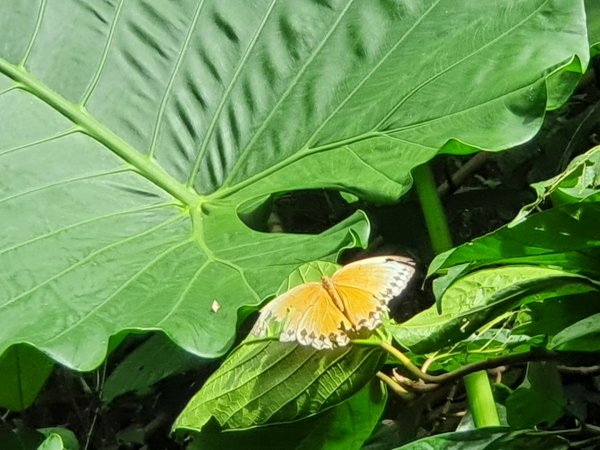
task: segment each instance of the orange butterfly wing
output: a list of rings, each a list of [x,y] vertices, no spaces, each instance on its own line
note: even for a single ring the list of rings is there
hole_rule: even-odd
[[[407,286],[415,271],[415,262],[408,258],[396,256],[380,256],[357,261],[347,265],[336,272],[331,278],[334,287],[344,306],[344,315],[349,318],[353,326],[357,331],[362,328],[373,329],[380,325],[387,311],[389,301],[399,295]]]
[[[285,342],[296,341],[303,345],[311,345],[317,349],[330,348],[346,345],[349,341],[346,331],[353,328],[349,321],[336,306],[321,283],[310,282],[300,285],[281,295],[272,301],[262,309],[259,317],[251,332],[254,336],[263,337],[268,335],[268,328],[271,321],[275,321],[277,325],[281,326],[280,341]]]
[[[388,302],[404,290],[415,271],[414,262],[408,258],[393,256],[381,256],[358,261],[345,266],[334,273],[328,288],[333,288],[340,300],[334,301],[323,284],[314,282],[302,284],[277,297],[262,309],[259,317],[251,332],[256,337],[268,337],[270,325],[277,326],[280,341],[286,342],[296,341],[301,344],[321,349],[347,345],[349,341],[348,332],[353,332],[365,328],[372,330],[382,322],[387,310]],[[335,302],[341,303],[342,310]]]

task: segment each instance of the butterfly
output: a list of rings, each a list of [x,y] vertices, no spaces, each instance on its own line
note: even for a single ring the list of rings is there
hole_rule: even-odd
[[[331,277],[323,276],[321,282],[310,282],[299,285],[277,297],[263,308],[251,332],[255,337],[267,337],[274,327],[279,333],[279,340],[283,342],[295,342],[320,349],[330,349],[348,344],[352,336],[356,336],[363,329],[372,330],[379,326],[387,313],[389,301],[399,295],[406,287],[415,271],[415,262],[409,258],[397,256],[379,256],[356,261],[337,270]]]

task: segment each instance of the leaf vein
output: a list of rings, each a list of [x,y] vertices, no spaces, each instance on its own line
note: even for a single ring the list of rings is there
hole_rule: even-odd
[[[196,270],[194,274],[190,279],[186,286],[181,293],[176,301],[170,309],[170,310],[157,324],[158,327],[170,318],[183,301],[192,285],[196,280],[202,271],[210,262],[210,260],[207,260]],[[190,241],[193,242],[193,239]]]
[[[82,97],[80,104],[82,107],[86,104],[97,85],[102,71],[105,66],[107,58],[114,36],[115,29],[121,13],[124,0],[120,0],[116,8],[114,17],[110,27],[109,33],[107,37],[99,64],[94,74],[91,78],[88,88]]]
[[[129,167],[121,167],[123,168],[113,169],[106,171],[99,172],[87,174],[83,176],[57,181],[57,182],[41,186],[31,189],[17,193],[13,195],[2,198],[0,198],[0,204],[21,197],[40,191],[47,189],[53,188],[59,186],[86,180],[105,176],[115,174],[126,172],[133,170]]]
[[[124,282],[110,295],[76,321],[69,325],[63,330],[44,343],[48,344],[58,339],[78,326],[107,304],[117,295],[131,283],[146,271],[161,260],[166,256],[175,250],[185,245],[189,244],[193,241],[190,239],[174,245],[165,250],[155,257],[129,278]]]
[[[31,52],[35,41],[39,33],[45,12],[46,6],[47,4],[47,0],[42,0],[39,7],[38,11],[38,15],[32,36],[31,36],[21,62],[18,64],[23,67],[24,67]]]
[[[52,136],[40,139],[36,141],[25,144],[8,149],[0,153],[0,158],[10,153],[28,148],[34,146],[63,138],[64,137],[75,133],[79,130],[77,127],[73,127],[58,133]]]
[[[268,389],[258,391],[255,396],[247,398],[245,404],[244,404],[238,408],[233,409],[230,413],[226,413],[226,417],[224,422],[230,420],[233,416],[246,407],[252,402],[264,396],[284,383],[296,373],[302,369],[315,355],[319,351],[313,348],[309,348],[312,352],[300,363],[296,363],[291,374],[284,378],[279,379],[276,383],[272,384]],[[290,401],[286,402],[274,411],[273,414],[289,403],[293,398]],[[311,385],[316,380],[312,380],[307,387]],[[301,395],[305,390],[304,388],[297,396]],[[266,418],[267,421],[272,415]],[[336,361],[342,357],[340,356]]]
[[[154,127],[153,128],[152,137],[148,154],[151,158],[155,152],[155,148],[158,137],[159,130],[166,107],[168,99],[169,98],[173,88],[175,79],[181,65],[183,58],[189,47],[190,41],[200,15],[205,0],[199,2],[182,46],[180,50],[174,67],[172,71],[166,88],[163,94]]]
[[[201,162],[208,148],[208,144],[214,132],[217,122],[224,107],[235,85],[239,78],[245,63],[248,59],[257,42],[261,32],[266,24],[273,10],[277,0],[272,0],[271,4],[258,28],[252,38],[242,58],[238,64],[231,80],[222,96],[220,101],[210,123],[204,138],[198,150],[197,155],[187,182],[187,186],[192,186],[198,173]]]
[[[258,129],[256,131],[248,143],[240,152],[238,159],[224,180],[223,186],[226,186],[237,174],[238,168],[242,167],[247,154],[247,150],[252,146],[257,139],[263,132],[279,107],[285,99],[289,96],[303,74],[308,68],[312,62],[320,52],[338,26],[342,19],[350,8],[354,0],[350,0],[334,22],[330,30],[327,32],[322,40],[302,66],[287,88],[282,94]]]
[[[432,4],[398,40],[380,60],[346,96],[342,101],[311,135],[306,141],[303,147],[310,147],[310,143],[340,109],[347,103],[381,66],[407,37],[414,31],[433,10],[437,7],[441,0],[438,0]],[[374,129],[375,130],[379,129],[377,125]]]
[[[297,394],[290,398],[288,396],[288,401],[276,409],[265,419],[265,423],[269,421],[275,414],[288,404],[299,398],[301,396],[306,393],[306,392],[313,384],[317,382],[320,377],[324,375],[327,371],[337,364],[340,360],[346,357],[351,349],[350,347],[347,347],[343,353],[342,353],[329,364],[320,372],[317,372],[311,377],[310,381],[302,390],[298,389]],[[333,388],[332,392],[336,390]]]
[[[398,182],[386,174],[381,170],[376,168],[372,165],[368,163],[362,158],[359,156],[357,152],[353,150],[350,146],[347,145],[343,147],[356,158],[360,163],[379,174],[389,181],[393,182],[394,184],[398,184]]]
[[[57,229],[42,235],[36,236],[36,237],[19,243],[1,250],[0,251],[0,255],[32,243],[55,235],[61,232],[76,228],[76,227],[84,225],[107,218],[134,213],[155,209],[162,208],[166,206],[177,206],[177,203],[171,202],[167,202],[154,205],[146,206],[139,208],[121,211],[94,217],[63,227]]]
[[[291,354],[291,353],[297,349],[298,344],[293,344],[295,345],[290,345],[289,351],[282,355],[274,361],[270,361],[266,367],[261,367],[262,372],[259,372],[250,376],[250,377],[239,384],[223,391],[214,396],[207,399],[201,403],[207,403],[210,401],[217,399],[237,390],[252,381],[259,377],[263,372],[272,368],[278,364]],[[219,376],[211,377],[207,382],[204,387],[205,388],[210,384],[214,384],[218,380],[222,378],[225,374],[232,371],[236,369],[237,365],[231,368],[232,369],[225,372],[224,374],[218,373]],[[272,341],[277,342],[281,345],[280,341]]]
[[[408,100],[422,89],[455,67],[492,45],[498,42],[510,33],[528,21],[548,3],[548,0],[546,0],[530,14],[513,26],[509,28],[499,35],[476,50],[461,58],[438,73],[433,75],[429,78],[415,87],[410,91],[399,101],[397,105],[393,107],[389,113],[385,115],[375,127],[374,129],[378,129]]]
[[[182,215],[180,214],[142,232],[119,240],[94,251],[85,257],[69,266],[58,273],[39,283],[35,286],[6,301],[4,304],[0,305],[0,310],[8,306],[22,298],[36,291],[42,287],[66,274],[90,260],[94,257],[110,249],[118,246],[143,236],[149,234],[174,222],[181,219]]]

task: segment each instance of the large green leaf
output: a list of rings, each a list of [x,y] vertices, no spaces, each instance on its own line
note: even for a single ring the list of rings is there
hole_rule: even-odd
[[[238,217],[237,210],[277,192],[322,187],[344,190],[370,200],[393,201],[410,187],[410,170],[439,152],[470,152],[473,146],[497,151],[527,140],[538,131],[545,108],[558,106],[572,90],[588,58],[583,0],[546,0],[482,2],[447,0],[316,1],[236,0],[126,1],[43,0],[0,4],[0,184],[0,351],[18,342],[29,342],[68,366],[91,370],[104,358],[109,336],[128,329],[163,329],[179,346],[203,356],[224,354],[233,340],[239,307],[259,304],[300,261],[335,258],[342,248],[363,244],[369,228],[360,213],[319,236],[259,233],[248,228]],[[222,308],[216,313],[210,307],[216,299]]]
[[[347,399],[367,383],[381,366],[386,357],[379,347],[361,347],[351,346],[322,351],[296,344],[268,340],[264,341],[250,341],[234,350],[191,400],[175,423],[173,428],[200,431],[213,416],[222,428],[243,428],[302,419],[318,413]]]
[[[387,397],[385,389],[379,380],[374,379],[348,400],[337,406],[320,414],[300,421],[245,430],[225,431],[206,431],[195,435],[188,450],[201,450],[226,449],[260,450],[267,448],[274,450],[312,450],[316,448],[323,450],[358,450],[374,429],[385,407]]]

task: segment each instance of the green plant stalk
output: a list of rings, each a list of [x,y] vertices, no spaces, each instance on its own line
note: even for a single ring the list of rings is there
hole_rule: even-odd
[[[430,169],[428,165],[424,164],[415,168],[413,174],[415,185],[428,231],[433,250],[437,254],[441,253],[452,248],[453,244],[444,210],[437,192],[437,188]]]
[[[413,173],[416,188],[433,249],[438,254],[450,249],[453,244],[447,221],[429,165],[425,164],[416,168]],[[487,372],[483,371],[477,371],[465,376],[465,386],[471,411],[476,427],[499,426],[500,423]]]
[[[485,371],[477,371],[465,376],[464,381],[470,409],[474,422],[476,428],[495,426],[499,426],[500,424],[498,413],[495,404],[488,376]]]

